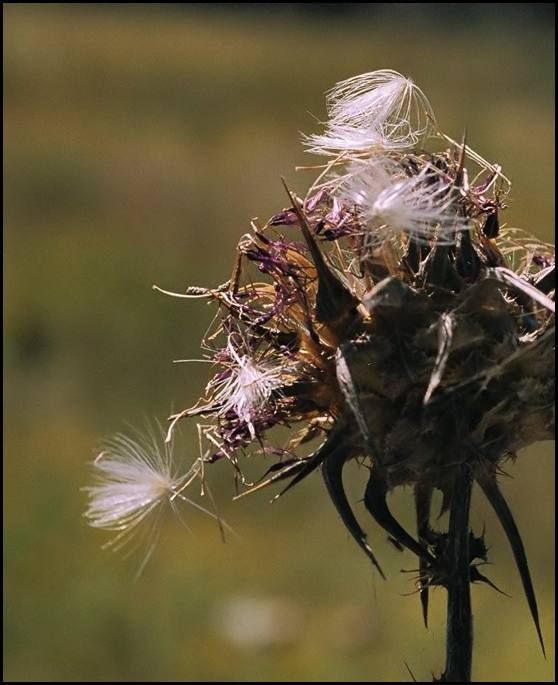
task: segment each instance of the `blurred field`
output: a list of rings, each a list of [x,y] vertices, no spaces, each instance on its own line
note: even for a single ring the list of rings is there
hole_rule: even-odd
[[[443,667],[444,596],[435,596],[430,631],[423,630],[417,596],[402,596],[413,588],[407,570],[416,562],[391,550],[377,530],[369,533],[390,579],[383,584],[343,530],[317,476],[270,508],[266,493],[232,503],[233,479],[225,464],[214,467],[210,481],[222,515],[237,532],[223,545],[213,522],[187,511],[193,537],[177,522],[166,526],[156,555],[139,580],[132,581],[138,563],[99,550],[107,536],[87,528],[82,516],[88,466],[102,437],[193,403],[206,382],[204,367],[171,364],[173,359],[194,357],[212,314],[203,303],[172,300],[151,290],[152,283],[177,292],[192,284],[216,285],[228,278],[234,246],[254,215],[266,218],[286,205],[280,174],[302,193],[311,179],[293,167],[310,162],[299,143],[298,131],[312,132],[324,110],[322,93],[340,79],[377,68],[392,68],[412,77],[425,89],[444,131],[459,138],[466,124],[471,145],[502,166],[515,183],[507,220],[549,240],[554,226],[554,54],[552,29],[505,17],[507,3],[473,30],[429,21],[429,8],[409,21],[403,8],[384,21],[305,18],[179,12],[175,4],[160,13],[114,7],[112,12],[66,4],[4,4],[5,101],[4,368],[4,540],[5,682],[154,682],[409,681],[405,660],[420,682]],[[552,446],[545,443],[520,456],[505,487],[523,533],[538,594],[549,659],[542,658],[509,551],[496,521],[478,498],[475,525],[487,524],[492,563],[487,575],[512,598],[475,586],[476,640],[475,681],[483,682],[554,681],[554,466]],[[194,425],[184,428],[181,447],[187,460],[197,455]],[[404,518],[410,514],[410,497],[394,503]],[[353,500],[357,502],[363,485],[354,477]],[[262,628],[250,638],[250,622]]]

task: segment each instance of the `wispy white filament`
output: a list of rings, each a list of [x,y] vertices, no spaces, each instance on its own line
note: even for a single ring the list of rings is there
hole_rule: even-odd
[[[305,143],[312,153],[337,156],[343,153],[363,154],[406,149],[416,146],[429,131],[430,121],[434,119],[431,106],[421,90],[410,80],[392,70],[379,70],[354,77],[339,83],[327,94],[327,108],[329,117],[324,134],[305,137]]]
[[[424,167],[418,174],[407,178],[402,169],[390,160],[378,158],[368,162],[351,165],[345,181],[339,192],[345,202],[349,201],[357,206],[367,226],[367,237],[370,244],[379,242],[394,235],[404,233],[420,241],[428,240],[436,236],[439,241],[449,243],[455,242],[456,234],[468,226],[467,220],[459,216],[457,210],[457,191],[440,172],[429,166]]]
[[[285,385],[284,373],[285,367],[271,360],[262,359],[257,361],[250,355],[239,355],[230,341],[228,346],[233,362],[230,367],[231,375],[216,384],[213,400],[219,407],[219,414],[224,415],[233,410],[240,419],[247,424],[253,438],[255,435],[254,422],[261,416],[269,402],[274,391]]]
[[[178,515],[177,502],[184,501],[214,518],[218,516],[184,496],[183,491],[200,473],[201,465],[198,460],[187,473],[180,475],[174,465],[171,446],[167,444],[160,446],[154,435],[136,441],[119,434],[106,443],[106,447],[94,461],[96,483],[83,489],[89,494],[89,504],[85,514],[91,526],[118,532],[106,545],[118,549],[131,540],[140,530],[141,524],[145,524],[144,534],[137,542],[146,541],[146,550],[139,572],[143,569],[151,555],[157,540],[161,516],[169,506]]]

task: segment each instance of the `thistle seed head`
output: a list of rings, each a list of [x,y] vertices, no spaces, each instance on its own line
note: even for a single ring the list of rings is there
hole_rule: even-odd
[[[369,479],[364,495],[365,507],[399,549],[407,548],[420,558],[419,584],[426,621],[429,584],[445,584],[449,571],[444,535],[430,527],[430,503],[433,489],[441,490],[447,510],[459,478],[469,474],[480,484],[508,535],[539,636],[540,630],[533,588],[521,539],[496,481],[504,462],[530,443],[555,436],[554,367],[554,248],[501,222],[510,183],[498,165],[490,163],[465,143],[458,144],[438,129],[428,102],[419,88],[395,71],[382,70],[343,81],[328,94],[326,133],[305,139],[312,151],[333,156],[303,200],[287,189],[288,205],[264,224],[256,220],[239,242],[231,280],[216,288],[194,288],[179,297],[210,299],[218,308],[218,316],[204,343],[214,369],[204,397],[195,406],[171,417],[169,436],[179,419],[203,416],[199,429],[204,447],[195,468],[226,458],[242,481],[242,456],[251,449],[276,459],[261,482],[244,494],[287,480],[283,493],[321,467],[328,493],[348,530],[376,567],[381,569],[348,502],[342,479],[344,465],[355,458],[368,468]],[[104,481],[89,489],[92,501],[87,514],[93,525],[129,532],[163,502],[173,502],[196,473],[177,478],[161,455],[153,457],[134,445],[119,440],[117,450],[96,463]],[[415,487],[419,539],[408,533],[392,515],[385,500],[389,491],[403,485]],[[471,559],[487,557],[484,541],[466,530],[461,539],[470,539]],[[274,444],[271,429],[276,426],[301,427],[284,442]],[[418,147],[429,133],[447,146],[441,153]],[[321,436],[323,444],[309,456],[298,455],[299,445]],[[490,582],[473,566],[469,579]]]
[[[213,420],[198,427],[210,447],[201,454],[204,463],[227,458],[242,477],[242,455],[251,448],[277,458],[262,482],[242,495],[287,480],[283,494],[321,466],[327,490],[349,532],[381,573],[379,565],[350,507],[341,476],[346,462],[355,458],[368,467],[370,478],[363,497],[367,510],[399,549],[409,549],[420,558],[420,592],[426,621],[429,584],[444,584],[451,573],[442,535],[430,526],[430,502],[433,489],[443,492],[443,511],[450,506],[456,482],[466,470],[480,485],[498,514],[512,545],[533,618],[540,634],[536,602],[521,539],[496,482],[504,462],[528,444],[554,436],[554,248],[501,223],[511,185],[499,166],[488,162],[464,142],[459,145],[438,129],[428,101],[416,85],[395,72],[385,69],[341,82],[328,94],[326,132],[305,139],[313,152],[333,156],[303,200],[287,189],[289,205],[263,225],[256,221],[239,243],[233,275],[227,286],[195,292],[214,301],[221,312],[205,343],[217,368],[204,400],[172,418],[172,427],[182,417],[200,415]],[[392,516],[386,501],[387,492],[402,485],[414,487],[417,497],[418,541]],[[273,443],[270,431],[274,426],[302,427],[282,444]],[[321,434],[323,444],[310,456],[297,456],[298,446]],[[447,145],[440,153],[417,147],[429,133]],[[487,556],[479,538],[466,531],[474,558]],[[472,564],[469,578],[491,584]]]
[[[531,442],[551,436],[554,426],[552,359],[553,338],[552,297],[542,289],[541,265],[548,269],[554,258],[551,246],[522,241],[519,232],[507,230],[500,217],[510,185],[498,166],[489,163],[465,144],[451,143],[444,152],[431,152],[415,147],[427,130],[445,141],[451,140],[436,127],[430,105],[419,88],[395,71],[382,70],[343,81],[327,95],[329,135],[347,134],[344,156],[327,166],[318,184],[302,202],[287,189],[291,205],[240,240],[234,275],[229,287],[203,291],[220,306],[221,318],[210,337],[218,370],[208,386],[208,400],[181,415],[199,414],[216,417],[210,433],[220,449],[208,458],[228,457],[262,439],[274,425],[300,423],[327,431],[343,424],[347,454],[362,453],[390,487],[406,484],[449,489],[455,466],[465,462],[474,470],[498,470],[500,462]],[[381,135],[390,144],[374,151],[351,148],[352,135]],[[297,439],[273,450],[279,454],[292,454]],[[266,281],[254,280],[249,271],[265,275]]]

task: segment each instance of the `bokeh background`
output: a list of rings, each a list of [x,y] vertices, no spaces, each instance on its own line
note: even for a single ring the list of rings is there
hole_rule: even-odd
[[[430,630],[424,630],[410,574],[417,562],[391,548],[376,529],[366,526],[390,579],[383,583],[345,532],[316,476],[270,507],[268,492],[233,502],[233,478],[226,464],[213,466],[210,483],[221,513],[236,532],[223,545],[214,522],[192,511],[184,511],[192,536],[178,522],[168,521],[151,563],[136,581],[137,558],[124,559],[99,548],[108,536],[87,527],[83,515],[90,465],[103,437],[193,404],[207,379],[204,365],[172,365],[174,359],[195,357],[212,313],[203,302],[170,299],[150,289],[153,284],[181,292],[190,284],[217,285],[228,277],[237,240],[255,215],[265,219],[286,205],[280,174],[303,193],[312,177],[293,168],[310,161],[299,143],[299,131],[314,132],[324,111],[323,92],[342,78],[387,67],[413,77],[427,93],[444,131],[459,139],[466,124],[470,143],[488,159],[500,163],[515,183],[506,221],[551,240],[554,220],[554,6],[550,3],[228,3],[82,3],[4,3],[5,108],[4,359],[4,681],[165,682],[410,681],[406,663],[420,682],[443,669],[445,593],[434,593]],[[527,544],[549,655],[543,660],[508,547],[496,520],[479,497],[475,504],[475,527],[487,524],[492,563],[486,573],[510,598],[483,586],[473,588],[476,626],[475,680],[489,682],[554,681],[554,464],[551,444],[541,444],[521,454],[504,486]],[[184,426],[177,453],[188,462],[197,456],[195,425]],[[393,501],[400,516],[410,523],[412,501],[408,492]],[[356,503],[363,484],[356,471],[350,486]]]

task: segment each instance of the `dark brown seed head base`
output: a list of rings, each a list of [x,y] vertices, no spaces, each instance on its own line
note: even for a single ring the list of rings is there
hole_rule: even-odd
[[[208,384],[206,399],[171,419],[197,415],[214,419],[199,428],[207,440],[206,462],[229,459],[242,482],[242,455],[250,445],[277,460],[260,483],[245,490],[243,495],[284,480],[288,489],[321,466],[327,490],[348,530],[379,570],[379,566],[346,497],[342,481],[343,464],[360,457],[371,473],[363,498],[367,509],[398,548],[410,548],[420,559],[419,585],[426,621],[429,585],[447,585],[445,537],[430,526],[430,504],[433,488],[442,492],[448,509],[456,475],[464,464],[490,500],[510,539],[534,620],[540,635],[536,604],[522,541],[496,481],[503,462],[531,443],[554,437],[554,249],[500,223],[505,185],[496,167],[471,184],[465,183],[464,149],[456,145],[442,153],[409,155],[393,161],[410,179],[437,169],[431,183],[442,183],[461,224],[451,242],[433,227],[429,234],[391,233],[370,240],[373,228],[358,206],[340,195],[338,179],[326,181],[302,201],[287,189],[290,205],[263,225],[254,220],[251,232],[241,239],[231,280],[217,289],[191,289],[190,296],[207,297],[220,305],[218,326],[204,341],[218,370]],[[414,486],[417,502],[417,539],[407,532],[389,512],[386,493],[402,484]],[[470,581],[489,582],[474,565],[486,559],[484,540],[470,533]],[[274,426],[303,425],[284,445],[269,445],[266,433]],[[297,446],[321,435],[323,445],[310,456],[296,457]]]

